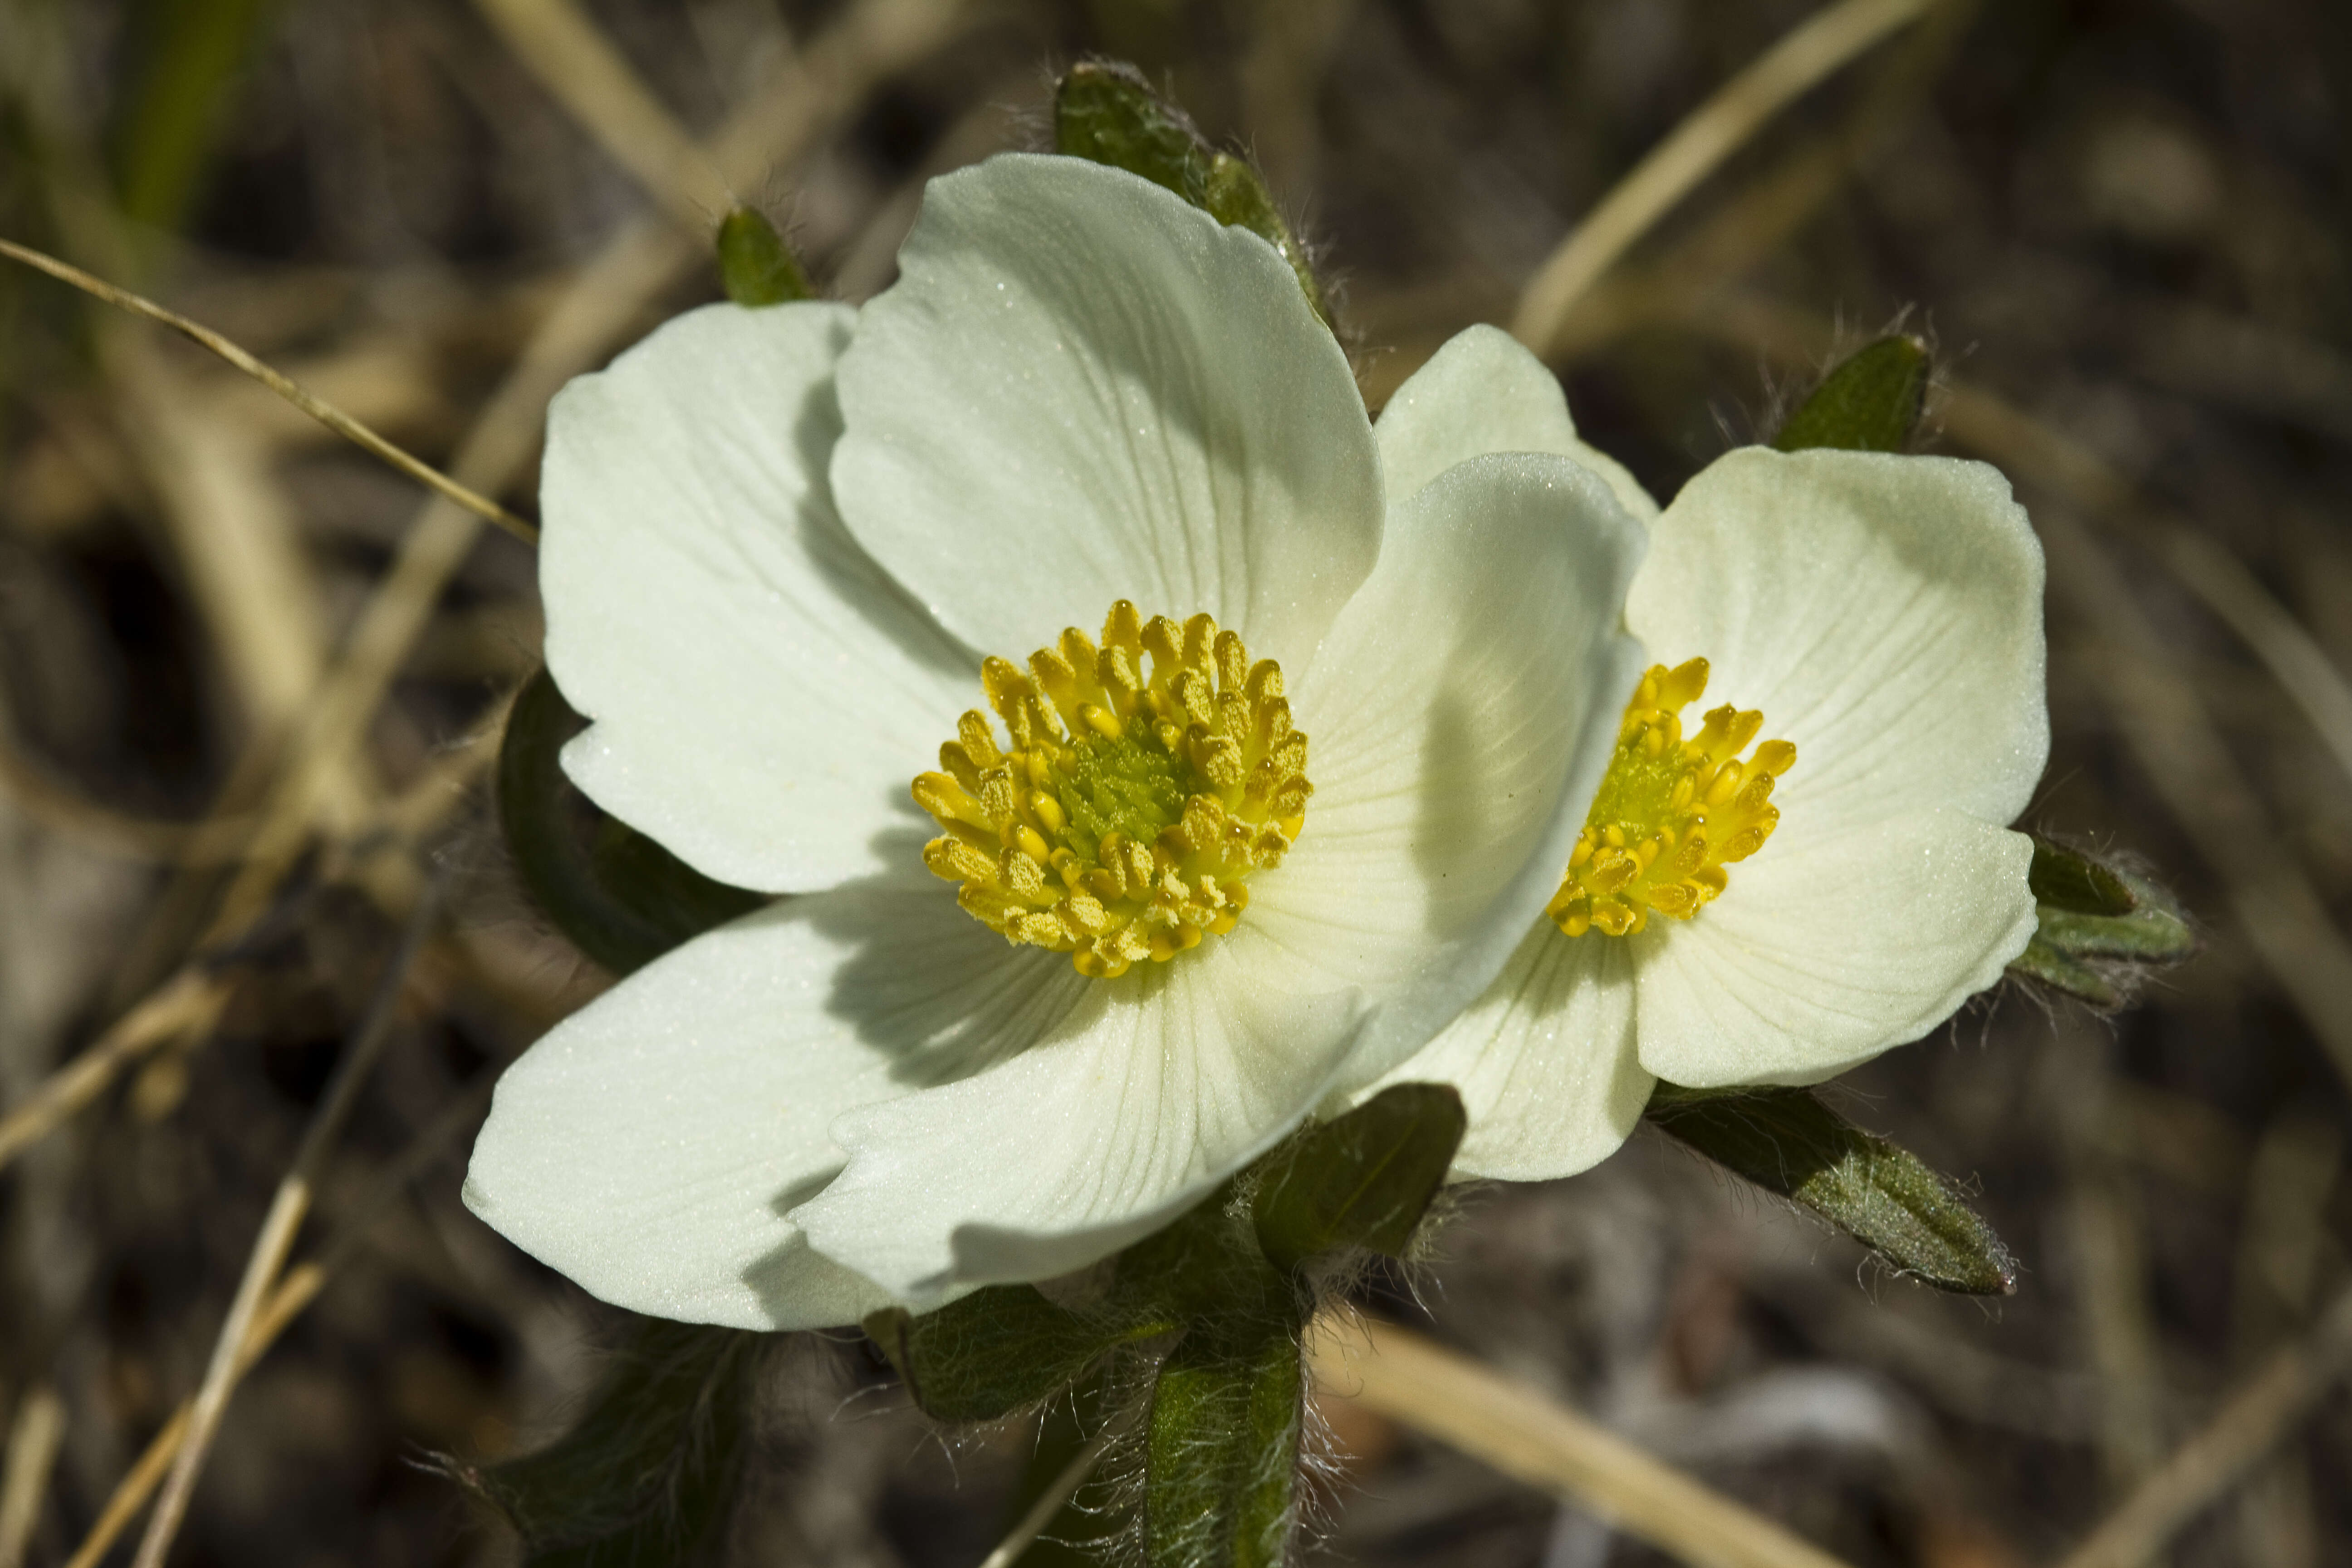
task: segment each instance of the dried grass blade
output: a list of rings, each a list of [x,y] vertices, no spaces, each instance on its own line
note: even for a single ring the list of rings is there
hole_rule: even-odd
[[[36,268],[108,304],[163,324],[183,334],[266,387],[325,426],[476,515],[497,525],[528,543],[536,543],[537,528],[495,502],[419,460],[352,417],[318,397],[220,334],[139,295],[118,287],[43,252],[0,238],[0,254]]]
[[[161,1568],[184,1514],[199,1472],[244,1363],[244,1351],[308,1212],[322,1164],[392,1029],[410,971],[422,952],[437,912],[439,884],[435,882],[418,900],[406,931],[308,1130],[290,1169],[281,1181],[218,1338],[203,1384],[190,1409],[188,1427],[134,1561],[134,1568]]]
[[[1512,333],[1539,355],[1547,353],[1578,301],[1659,219],[1783,109],[1870,47],[1927,13],[1931,0],[1838,0],[1795,27],[1706,100],[1613,187],[1543,263],[1526,287],[1511,326]]]
[[[1314,1375],[1323,1388],[1437,1438],[1503,1472],[1583,1506],[1614,1525],[1698,1568],[1846,1568],[1836,1559],[1587,1419],[1471,1360],[1402,1328],[1364,1319],[1342,1324],[1324,1319],[1310,1331],[1308,1348]]]

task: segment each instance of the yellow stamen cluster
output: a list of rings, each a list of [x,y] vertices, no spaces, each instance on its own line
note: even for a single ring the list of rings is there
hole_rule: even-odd
[[[1704,694],[1709,673],[1706,659],[1696,658],[1669,671],[1663,664],[1648,669],[1625,711],[1617,747],[1574,850],[1566,876],[1546,912],[1570,937],[1595,930],[1615,937],[1641,931],[1652,912],[1687,920],[1727,886],[1725,866],[1756,854],[1770,835],[1780,815],[1769,802],[1775,779],[1795,764],[1796,747],[1784,740],[1767,740],[1744,762],[1738,758],[1763,725],[1763,714],[1727,704],[1706,712],[1702,731],[1685,741],[1678,711]]]
[[[1308,738],[1293,727],[1279,666],[1271,658],[1252,663],[1241,637],[1202,613],[1180,625],[1165,616],[1143,622],[1133,604],[1121,599],[1108,615],[1099,647],[1076,627],[1031,657],[1027,674],[1000,657],[982,664],[982,687],[1011,742],[1001,747],[985,715],[969,710],[940,752],[941,770],[915,779],[913,797],[945,830],[925,848],[925,863],[940,878],[961,882],[960,905],[1012,942],[1068,952],[1080,973],[1114,978],[1145,957],[1160,962],[1234,928],[1247,902],[1247,873],[1277,864],[1300,832],[1311,785],[1303,774]]]

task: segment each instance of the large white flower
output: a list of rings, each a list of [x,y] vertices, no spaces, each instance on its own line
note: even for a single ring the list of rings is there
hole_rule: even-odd
[[[561,1026],[506,1074],[473,1158],[467,1201],[503,1233],[605,1299],[651,1314],[766,1328],[842,1323],[890,1299],[923,1307],[980,1282],[1043,1278],[1082,1266],[1149,1232],[1276,1141],[1337,1085],[1367,1081],[1416,1048],[1491,980],[1557,884],[1641,661],[1621,622],[1642,531],[1591,470],[1558,454],[1477,455],[1384,502],[1381,459],[1347,364],[1274,250],[1129,174],[1068,160],[1008,156],[933,183],[893,289],[866,307],[709,308],[678,320],[560,398],[550,417],[542,574],[551,670],[593,724],[564,754],[585,792],[713,878],[794,897],[683,946]]]
[[[1691,1087],[1814,1083],[1928,1031],[2000,976],[2036,930],[2026,837],[2005,828],[2025,807],[2048,757],[2042,550],[2002,476],[1981,463],[1868,453],[1744,448],[1709,465],[1652,521],[1652,544],[1628,598],[1627,626],[1659,659],[1628,709],[1618,748],[1558,896],[1486,994],[1393,1077],[1456,1083],[1472,1115],[1458,1173],[1526,1181],[1570,1173],[1601,1160],[1629,1135],[1658,1079]],[[1404,384],[1375,428],[1392,496],[1476,454],[1522,445],[1581,458],[1556,379],[1499,331],[1459,336]],[[1465,420],[1463,391],[1476,387],[1487,405]],[[1601,459],[1621,491],[1632,482]]]

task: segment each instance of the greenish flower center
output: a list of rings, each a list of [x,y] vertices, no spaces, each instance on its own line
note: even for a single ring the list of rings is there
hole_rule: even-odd
[[[1128,734],[1114,738],[1090,734],[1080,739],[1062,761],[1068,770],[1058,780],[1058,799],[1069,820],[1064,841],[1083,859],[1096,863],[1095,848],[1112,834],[1149,843],[1181,820],[1187,797],[1205,782],[1190,777],[1192,772],[1159,746]]]

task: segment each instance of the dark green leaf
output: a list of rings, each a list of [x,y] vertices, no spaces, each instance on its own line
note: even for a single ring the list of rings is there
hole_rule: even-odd
[[[757,308],[811,299],[814,294],[799,262],[768,218],[751,208],[738,206],[728,214],[718,229],[716,246],[722,284],[730,300],[740,306]]]
[[[761,896],[705,879],[648,838],[593,809],[568,782],[558,761],[562,746],[583,724],[543,668],[520,691],[510,713],[498,764],[500,825],[523,881],[537,906],[587,955],[616,973],[627,973],[693,937],[761,906]]]
[[[1296,1513],[1296,1489],[1303,1385],[1299,1341],[1287,1328],[1237,1340],[1198,1330],[1179,1342],[1160,1368],[1152,1394],[1146,1462],[1145,1560],[1150,1568],[1277,1568],[1285,1562]]]
[[[2025,952],[2010,964],[2010,972],[2107,1010],[2123,1006],[2150,972],[2184,962],[2199,949],[2196,934],[2168,892],[2142,875],[2037,837],[2029,880],[2038,902],[2038,931]]]
[[[457,1468],[457,1479],[504,1513],[522,1537],[530,1568],[664,1568],[717,1560],[740,1480],[756,1358],[769,1337],[731,1330],[642,1318],[591,1403],[567,1435],[539,1453],[488,1468]]]
[[[2010,973],[2043,984],[2101,1009],[2112,1010],[2122,1006],[2127,999],[2123,990],[2097,970],[2065,954],[2037,932],[2022,953],[2007,966]]]
[[[2098,916],[2126,916],[2137,908],[2140,902],[2120,874],[2086,855],[2036,835],[2029,874],[2029,886],[2038,902],[2062,910]]]
[[[1207,207],[1213,151],[1182,110],[1156,93],[1135,67],[1115,62],[1084,62],[1073,68],[1061,80],[1055,96],[1055,148],[1058,153],[1127,170],[1173,192],[1195,206]]]
[[[1258,172],[1245,161],[1222,153],[1212,158],[1203,205],[1219,221],[1230,226],[1241,226],[1266,240],[1289,264],[1317,317],[1328,327],[1333,321],[1328,306],[1303,247],[1290,232]]]
[[[1297,1309],[1297,1289],[1288,1275],[1273,1268],[1262,1254],[1249,1206],[1237,1199],[1244,1182],[1236,1177],[1165,1228],[1128,1249],[1118,1259],[1115,1292],[1129,1312],[1159,1316],[1179,1323],[1197,1321],[1291,1322]]]
[[[2006,1294],[2014,1289],[2015,1269],[2010,1255],[1988,1226],[1947,1182],[1902,1148],[1853,1126],[1804,1089],[1774,1089],[1731,1096],[1654,1098],[1648,1113],[1663,1130],[1760,1187],[1810,1207],[1872,1248],[1893,1266],[1945,1289],[1975,1294]]]
[[[1074,1383],[1092,1363],[1118,1345],[1169,1331],[1178,1325],[1171,1318],[1146,1311],[1108,1310],[1085,1315],[1059,1308],[1027,1285],[986,1288],[935,1311],[917,1317],[894,1308],[872,1314],[863,1326],[888,1357],[920,1408],[936,1418],[952,1421],[992,1420],[1045,1399]]]
[[[2145,903],[2129,916],[2113,917],[2086,915],[2044,907],[2041,911],[2037,939],[2071,958],[2123,960],[2147,964],[2172,964],[2193,955],[2199,944],[2193,931],[2179,914],[2152,903]]]
[[[1926,343],[1916,338],[1899,334],[1871,343],[1837,366],[1786,421],[1772,444],[1782,452],[1819,448],[1897,452],[1906,450],[1923,413],[1931,364]]]
[[[1134,67],[1112,62],[1086,62],[1073,68],[1061,80],[1055,96],[1055,146],[1058,153],[1127,170],[1162,186],[1230,226],[1242,226],[1269,242],[1291,267],[1318,319],[1329,325],[1332,316],[1304,250],[1287,226],[1258,172],[1244,160],[1214,151],[1182,110],[1160,96]]]
[[[1346,1115],[1306,1130],[1268,1160],[1252,1205],[1259,1247],[1276,1268],[1290,1268],[1318,1254],[1358,1247],[1393,1256],[1400,1256],[1444,1179],[1467,1123],[1460,1096],[1450,1085],[1402,1084],[1391,1087]]]

